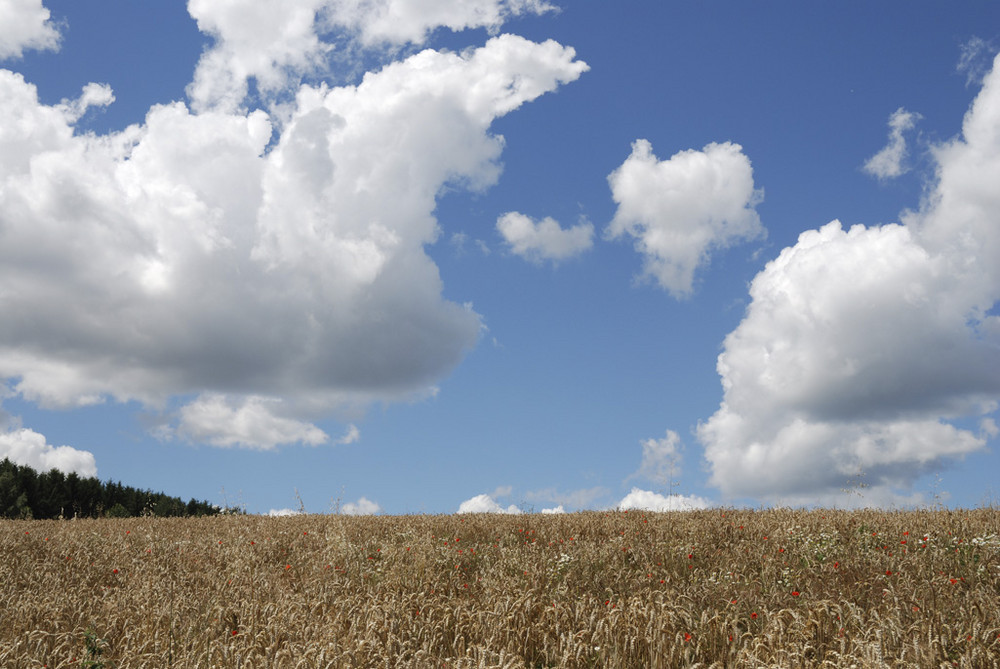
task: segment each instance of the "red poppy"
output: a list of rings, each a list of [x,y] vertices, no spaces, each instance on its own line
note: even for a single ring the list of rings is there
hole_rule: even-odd
[[[756,612],[752,612],[750,616],[752,620],[753,619],[757,619],[758,617],[758,613]]]
[[[792,591],[792,596],[796,597],[800,596],[800,592],[798,591]]]
[[[692,636],[690,633],[685,633],[685,642],[687,642],[691,640]]]

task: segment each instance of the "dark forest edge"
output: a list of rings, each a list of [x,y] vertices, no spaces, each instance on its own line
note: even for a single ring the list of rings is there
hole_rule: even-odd
[[[28,466],[15,464],[7,457],[0,461],[0,517],[11,519],[51,519],[81,517],[91,518],[106,517],[130,517],[147,515],[165,517],[178,517],[216,515],[222,511],[219,507],[204,501],[191,500],[186,503],[180,498],[148,490],[141,490],[115,482],[102,482],[95,477],[81,477],[75,473],[65,474],[56,468],[42,474]]]

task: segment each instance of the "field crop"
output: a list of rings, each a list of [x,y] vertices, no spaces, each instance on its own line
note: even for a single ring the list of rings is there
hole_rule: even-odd
[[[310,515],[281,518],[239,516],[0,522],[0,668],[405,667],[997,667],[1000,660],[1000,510],[921,511],[757,510],[716,509],[684,513],[590,512],[565,515],[476,515],[369,517]]]

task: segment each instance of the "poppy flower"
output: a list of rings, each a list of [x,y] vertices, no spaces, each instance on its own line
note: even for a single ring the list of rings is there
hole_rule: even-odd
[[[758,617],[758,613],[756,612],[752,612],[750,616],[752,620],[753,619],[757,619]]]

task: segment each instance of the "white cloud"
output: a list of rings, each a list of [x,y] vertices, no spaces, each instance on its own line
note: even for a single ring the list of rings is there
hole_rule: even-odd
[[[58,48],[60,36],[50,20],[50,12],[42,4],[42,0],[0,0],[0,60],[11,58],[20,58],[26,49],[48,50]]]
[[[956,65],[956,71],[966,75],[966,86],[977,85],[981,84],[985,75],[989,72],[992,54],[996,52],[995,46],[980,37],[974,36],[961,45],[959,61]]]
[[[683,445],[678,434],[671,430],[667,430],[665,436],[661,439],[646,439],[641,442],[642,450],[642,457],[639,469],[628,478],[641,478],[670,486],[680,476]]]
[[[46,472],[54,468],[67,473],[74,472],[83,477],[93,477],[98,475],[94,456],[91,452],[76,449],[65,445],[57,447],[48,444],[44,435],[27,428],[15,428],[0,433],[0,460],[8,458],[16,464],[27,466],[41,472]]]
[[[898,177],[909,169],[903,164],[907,154],[905,132],[913,129],[917,121],[921,118],[920,114],[909,112],[901,107],[890,116],[888,124],[890,129],[888,141],[886,146],[866,161],[863,167],[865,172],[882,180]]]
[[[541,511],[542,514],[565,514],[566,512],[562,505],[558,505],[557,507],[551,508],[543,508]]]
[[[215,38],[215,44],[203,53],[187,93],[196,109],[216,109],[233,112],[241,105],[248,91],[248,79],[253,78],[262,93],[274,93],[294,85],[303,74],[321,67],[331,46],[322,41],[316,31],[316,15],[328,3],[324,0],[298,0],[294,2],[261,2],[254,0],[188,0],[188,11],[197,22],[200,31]]]
[[[555,9],[541,0],[339,0],[300,0],[296,2],[261,2],[257,0],[188,0],[188,10],[202,32],[212,36],[216,42],[202,56],[187,92],[196,110],[213,109],[230,112],[239,109],[248,93],[250,80],[256,84],[257,92],[273,101],[282,93],[295,90],[306,74],[325,72],[333,46],[330,37],[342,38],[345,30],[364,46],[420,44],[439,26],[457,31],[469,28],[486,27],[494,33],[507,19],[527,13],[537,14]],[[335,39],[342,48],[350,46],[342,39]]]
[[[267,515],[273,517],[286,517],[299,515],[303,515],[304,512],[299,510],[295,510],[287,508],[281,509],[270,509]]]
[[[666,161],[658,161],[648,140],[639,139],[633,143],[631,156],[607,178],[618,209],[607,230],[608,238],[615,239],[626,234],[634,238],[636,250],[643,255],[643,275],[655,280],[677,298],[691,295],[696,269],[708,263],[712,250],[729,247],[738,242],[761,238],[766,234],[755,208],[762,199],[762,191],[754,188],[752,167],[741,146],[730,142],[709,144],[700,151],[690,150],[679,152]]]
[[[526,215],[515,212],[508,212],[498,218],[496,227],[512,252],[530,261],[538,262],[549,260],[554,262],[576,256],[591,248],[593,241],[593,225],[589,223],[582,223],[564,230],[555,219],[548,217],[536,222]]]
[[[219,394],[205,394],[180,409],[178,433],[191,441],[226,447],[235,445],[264,450],[274,449],[278,445],[298,442],[314,445],[326,443],[330,439],[326,433],[309,423],[280,416],[281,400],[256,396],[247,397],[237,406],[231,399]]]
[[[72,124],[79,120],[91,107],[105,107],[114,102],[115,97],[110,86],[106,84],[88,83],[83,89],[80,97],[74,100],[63,100],[59,106],[66,118],[67,123]]]
[[[358,442],[360,439],[360,430],[353,424],[349,424],[347,431],[343,436],[336,440],[336,443],[340,445],[347,445]]]
[[[326,3],[326,19],[328,23],[347,27],[357,32],[362,43],[369,45],[414,43],[421,45],[438,26],[457,31],[472,28],[486,28],[495,34],[502,24],[511,18],[525,14],[539,14],[556,10],[554,6],[542,0],[338,0]]]
[[[379,504],[362,496],[357,502],[344,504],[339,511],[345,515],[357,516],[362,515],[374,515],[380,512],[381,508]]]
[[[618,503],[617,508],[622,509],[634,509],[660,512],[671,511],[686,511],[710,508],[711,504],[708,500],[694,495],[674,495],[664,496],[660,494],[636,488],[632,488],[629,494]]]
[[[488,132],[493,120],[579,76],[586,68],[567,47],[504,35],[461,54],[426,50],[367,75],[359,86],[302,86],[277,131],[267,112],[218,109],[194,115],[182,102],[150,108],[144,123],[108,135],[76,134],[72,121],[89,106],[111,102],[111,89],[91,84],[76,102],[47,107],[22,76],[0,69],[0,74],[0,212],[0,286],[0,374],[21,397],[53,409],[131,399],[162,410],[175,397],[198,396],[176,414],[176,433],[209,443],[267,448],[292,441],[320,444],[329,438],[311,423],[335,411],[426,395],[477,341],[483,324],[470,307],[443,300],[440,273],[423,249],[441,234],[432,213],[443,187],[484,189],[497,179],[503,139]]]
[[[505,508],[501,506],[490,496],[486,494],[481,494],[461,503],[457,512],[458,514],[473,513],[521,514],[521,510],[516,506],[512,504]]]
[[[995,67],[965,119],[962,137],[935,148],[938,175],[919,211],[905,212],[899,225],[843,230],[838,221],[801,235],[796,245],[786,249],[753,280],[745,320],[727,337],[717,365],[725,393],[719,410],[697,430],[712,470],[711,481],[727,496],[745,496],[805,503],[835,499],[847,480],[863,470],[868,487],[864,496],[882,503],[911,499],[910,489],[917,478],[985,445],[984,437],[952,425],[949,420],[992,413],[1000,399],[1000,318],[988,313],[1000,296],[1000,189],[1000,67]]]

